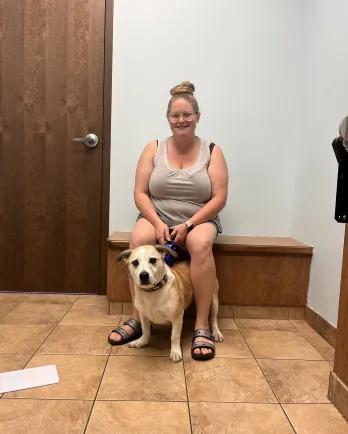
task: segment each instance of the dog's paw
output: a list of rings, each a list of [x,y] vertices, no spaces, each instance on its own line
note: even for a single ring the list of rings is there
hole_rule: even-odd
[[[217,330],[213,330],[212,336],[213,335],[215,341],[218,342],[223,342],[224,340],[224,338],[222,334],[218,328]]]
[[[128,347],[133,348],[140,348],[144,347],[149,343],[140,338],[138,339],[133,341],[128,344]]]
[[[174,363],[178,363],[179,362],[183,359],[181,350],[171,350],[170,356],[170,360],[174,362]]]

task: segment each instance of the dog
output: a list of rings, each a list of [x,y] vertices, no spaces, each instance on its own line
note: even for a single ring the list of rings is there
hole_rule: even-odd
[[[143,332],[141,337],[129,343],[128,346],[134,348],[141,348],[148,344],[151,333],[151,323],[158,324],[172,324],[170,359],[176,363],[182,361],[181,339],[184,311],[193,302],[193,289],[190,278],[188,262],[178,262],[171,268],[164,261],[165,254],[169,253],[177,258],[177,253],[165,245],[145,245],[132,250],[128,249],[118,255],[114,263],[123,260],[128,264],[128,275],[133,280],[135,293],[134,302],[135,306],[139,312]],[[211,309],[212,334],[216,342],[223,342],[223,336],[219,329],[217,318],[219,303],[218,297],[219,285],[216,279]]]

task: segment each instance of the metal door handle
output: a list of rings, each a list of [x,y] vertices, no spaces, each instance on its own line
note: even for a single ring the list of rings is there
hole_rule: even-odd
[[[97,146],[98,142],[98,137],[94,134],[91,133],[84,137],[78,137],[73,139],[74,142],[80,142],[85,143],[86,146],[90,148],[93,148]]]

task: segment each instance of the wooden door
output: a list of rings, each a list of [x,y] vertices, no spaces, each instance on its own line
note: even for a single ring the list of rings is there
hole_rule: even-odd
[[[0,202],[0,291],[56,292],[73,293],[99,293],[105,290],[101,286],[104,263],[103,241],[107,235],[108,192],[108,167],[109,153],[105,137],[109,138],[109,131],[102,131],[110,120],[109,105],[106,113],[104,108],[110,100],[109,96],[104,100],[105,88],[111,89],[111,73],[107,74],[108,83],[104,82],[105,53],[111,57],[111,44],[105,46],[105,0],[0,0]],[[96,148],[89,148],[83,143],[73,142],[74,137],[85,136],[89,133],[96,134],[100,140]],[[109,37],[111,18],[107,17]]]

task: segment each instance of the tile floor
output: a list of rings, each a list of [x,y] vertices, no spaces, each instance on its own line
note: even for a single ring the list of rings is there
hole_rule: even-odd
[[[225,342],[217,345],[217,357],[208,363],[196,362],[190,358],[190,341],[192,334],[190,319],[185,323],[182,339],[185,363],[174,364],[169,360],[170,332],[168,328],[156,328],[149,347],[138,350],[122,347],[110,347],[106,338],[112,327],[123,321],[120,315],[109,315],[106,297],[89,296],[18,294],[0,294],[0,372],[51,364],[56,364],[60,380],[59,384],[4,394],[0,400],[0,432],[8,434],[33,433],[37,434],[88,433],[153,434],[258,433],[339,434],[348,433],[348,425],[327,398],[329,374],[333,364],[334,349],[302,320],[220,319],[220,325],[225,337]]]

